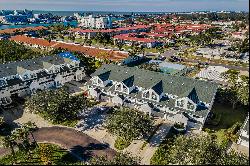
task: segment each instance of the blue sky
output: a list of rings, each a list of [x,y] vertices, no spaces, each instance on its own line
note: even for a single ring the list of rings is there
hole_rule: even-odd
[[[150,12],[159,11],[167,12],[176,11],[189,11],[212,10],[226,10],[249,11],[249,0],[0,0],[0,9],[23,9],[46,10],[67,10],[72,11],[70,10],[81,11],[146,11]]]

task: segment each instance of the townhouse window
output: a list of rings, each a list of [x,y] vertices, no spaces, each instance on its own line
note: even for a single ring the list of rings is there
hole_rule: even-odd
[[[98,80],[98,84],[102,84],[102,82],[99,78]]]
[[[0,80],[0,87],[1,87],[5,85],[5,81],[4,80]]]
[[[128,92],[128,88],[124,86],[123,87],[123,92],[127,93]]]
[[[154,100],[158,100],[157,97],[158,96],[154,93],[152,93],[152,99]]]
[[[93,79],[92,82],[95,86],[96,85],[98,84],[98,80],[97,79]]]
[[[194,110],[195,107],[194,104],[193,104],[190,102],[187,103],[187,108],[191,110]]]
[[[121,91],[122,87],[121,84],[117,84],[116,86],[116,90],[119,91]]]
[[[177,101],[177,106],[180,107],[184,107],[185,100],[184,102],[184,100],[181,100]]]
[[[28,73],[27,75],[26,73],[23,77],[25,80],[28,79],[29,79]]]
[[[149,91],[148,91],[144,93],[143,96],[145,98],[149,98],[150,96],[150,95]]]

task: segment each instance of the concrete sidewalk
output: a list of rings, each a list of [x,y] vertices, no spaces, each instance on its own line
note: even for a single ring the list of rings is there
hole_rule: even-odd
[[[141,163],[145,165],[150,165],[150,160],[161,143],[164,140],[172,126],[172,124],[170,123],[163,123],[156,132],[156,134],[151,138],[149,143],[144,148],[140,155],[142,158],[142,159]]]
[[[167,135],[169,131],[172,126],[172,123],[168,122],[164,122],[158,129],[150,140],[142,150],[142,147],[145,141],[143,140],[134,140],[127,148],[122,151],[125,152],[129,152],[131,155],[140,157],[141,159],[141,164],[144,165],[150,165],[150,160],[161,143],[165,138]]]

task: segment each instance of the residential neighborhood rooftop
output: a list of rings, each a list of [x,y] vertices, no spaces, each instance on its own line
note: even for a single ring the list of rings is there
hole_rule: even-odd
[[[175,95],[184,97],[194,89],[195,89],[197,93],[200,100],[207,103],[210,103],[214,95],[214,94],[217,90],[217,84],[215,83],[208,82],[194,79],[182,76],[177,76],[167,75],[162,73],[150,71],[142,69],[140,69],[136,67],[127,67],[110,64],[108,65],[104,65],[100,68],[94,73],[91,75],[94,76],[100,75],[107,72],[111,74],[107,75],[107,77],[112,80],[120,81],[121,82],[133,76],[134,79],[133,82],[134,85],[148,89],[153,87],[160,82],[162,82],[161,85],[162,90],[166,93],[173,94]]]

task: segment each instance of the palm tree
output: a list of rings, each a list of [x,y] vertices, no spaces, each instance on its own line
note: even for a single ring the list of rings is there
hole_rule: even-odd
[[[15,129],[12,133],[12,136],[16,139],[14,140],[18,140],[18,143],[17,143],[19,150],[24,151],[28,154],[28,158],[30,159],[31,158],[31,154],[30,151],[34,149],[37,145],[37,143],[35,141],[34,137],[32,133],[36,128],[35,124],[30,122],[23,124],[21,128],[19,128]],[[29,135],[31,134],[33,139],[33,143],[30,143]]]
[[[37,144],[37,143],[34,137],[33,132],[37,129],[37,125],[36,127],[35,123],[33,123],[30,121],[26,123],[24,127],[24,129],[25,127],[27,131],[32,137],[33,141],[35,144],[36,146]]]

